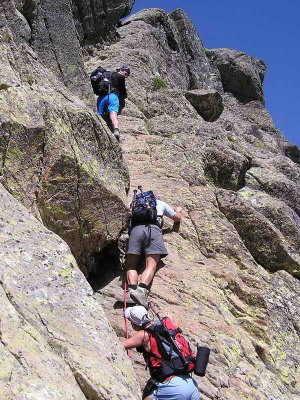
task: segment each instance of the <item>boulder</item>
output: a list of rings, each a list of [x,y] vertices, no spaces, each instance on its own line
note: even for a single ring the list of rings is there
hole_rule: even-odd
[[[290,179],[290,177],[285,174],[283,169],[274,167],[273,163],[268,165],[264,169],[261,165],[249,169],[245,176],[245,181],[248,187],[266,192],[273,197],[283,201],[300,216],[299,184],[299,177],[295,179]],[[296,167],[299,173],[299,166]]]
[[[216,66],[220,74],[223,87],[225,92],[230,92],[246,100],[252,99],[264,102],[264,99],[262,85],[265,73],[266,67],[263,61],[259,60],[244,53],[235,50],[222,48],[220,49],[212,49],[207,51],[206,53],[211,63]]]
[[[272,218],[266,218],[263,214],[258,211],[259,207],[254,208],[244,200],[239,193],[219,191],[217,197],[220,210],[233,225],[239,233],[245,245],[256,261],[270,271],[285,270],[296,277],[300,277],[300,261],[298,244],[293,249],[291,243],[291,239],[284,234],[284,228],[281,228],[282,232],[271,222]],[[277,205],[275,200],[274,204],[270,201],[269,207],[273,209],[274,216],[274,209]],[[298,233],[295,222],[292,228]],[[277,225],[281,226],[279,218],[277,215]]]
[[[196,110],[201,117],[206,121],[212,122],[218,119],[223,110],[222,96],[215,90],[211,90],[197,89],[190,91],[186,92],[185,95],[188,100]]]
[[[106,398],[118,400],[125,399],[137,400],[139,393],[139,388],[133,373],[129,359],[119,344],[119,340],[109,323],[102,307],[98,302],[78,266],[67,245],[55,234],[49,231],[0,185],[0,254],[1,258],[0,287],[1,322],[0,331],[0,358],[1,362],[0,389],[1,398],[14,399],[18,398],[65,399],[80,400],[90,399],[99,400]]]
[[[80,43],[83,45],[94,43],[102,42],[106,39],[110,39],[116,37],[116,27],[120,19],[125,17],[129,14],[134,3],[134,0],[121,0],[117,2],[113,1],[106,2],[105,0],[71,0],[73,15],[76,29],[79,37]]]

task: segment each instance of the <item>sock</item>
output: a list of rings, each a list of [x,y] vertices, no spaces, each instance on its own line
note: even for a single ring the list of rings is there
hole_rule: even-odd
[[[148,287],[149,286],[143,283],[140,283],[138,286],[146,289],[149,290]]]
[[[136,285],[132,284],[128,284],[128,289],[131,289],[136,290],[137,289],[137,285],[135,284]]]

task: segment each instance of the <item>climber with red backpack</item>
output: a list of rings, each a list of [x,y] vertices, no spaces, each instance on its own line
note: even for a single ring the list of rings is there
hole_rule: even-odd
[[[139,304],[147,308],[148,304],[149,287],[153,279],[159,260],[168,254],[163,240],[162,231],[163,216],[167,216],[175,222],[179,222],[181,218],[182,207],[178,206],[174,209],[160,199],[151,191],[143,192],[142,187],[139,185],[140,194],[135,190],[130,208],[131,212],[129,231],[129,238],[125,265],[128,287],[126,295],[126,304],[130,305],[135,304]],[[138,282],[138,266],[141,254],[145,255],[145,268]]]
[[[199,376],[204,376],[209,358],[210,350],[206,347],[198,347],[196,358],[193,353],[188,342],[183,335],[181,330],[168,316],[161,319],[157,313],[159,320],[152,324],[148,316],[148,312],[145,307],[140,306],[128,307],[125,311],[125,317],[130,320],[133,328],[136,332],[133,336],[121,342],[125,349],[137,348],[143,355],[150,372],[151,379],[148,383],[147,388],[144,392],[146,396],[143,400],[199,400],[200,396],[197,384],[190,374],[193,372]]]
[[[90,74],[90,78],[94,93],[98,96],[97,107],[98,114],[100,114],[107,123],[108,127],[113,133],[116,139],[119,141],[120,137],[118,117],[125,105],[125,98],[127,97],[127,93],[125,83],[125,78],[129,77],[130,73],[130,70],[128,66],[123,66],[115,71],[107,71],[100,66]]]

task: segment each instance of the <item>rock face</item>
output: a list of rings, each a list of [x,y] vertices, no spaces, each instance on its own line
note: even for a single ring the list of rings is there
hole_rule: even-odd
[[[134,0],[107,1],[105,0],[72,0],[72,8],[75,24],[80,41],[82,44],[97,43],[102,42],[116,35],[116,26],[120,19],[127,16],[129,14],[134,3]]]
[[[116,54],[122,54],[126,63],[133,68],[129,81],[129,99],[124,114],[120,117],[122,137],[121,146],[129,168],[132,189],[140,185],[147,189],[153,189],[171,205],[182,204],[185,217],[178,232],[173,231],[171,225],[165,220],[164,238],[170,253],[155,276],[150,297],[162,315],[170,315],[181,326],[193,345],[197,342],[212,348],[211,360],[206,377],[198,380],[203,399],[216,399],[229,400],[244,398],[261,400],[274,399],[279,400],[300,399],[298,360],[300,353],[299,330],[297,311],[299,289],[299,214],[296,190],[300,188],[298,154],[276,129],[263,104],[262,81],[265,68],[263,63],[245,54],[225,49],[190,53],[197,69],[197,56],[208,69],[198,69],[199,80],[193,90],[187,93],[189,72],[185,76],[185,86],[176,77],[175,71],[184,70],[181,63],[187,61],[182,43],[186,40],[171,22],[171,16],[161,10],[150,9],[129,17],[118,30],[120,41],[98,52],[98,59],[104,59],[108,67],[116,64]],[[119,311],[112,307],[120,287],[120,268],[108,256],[99,260],[99,276],[91,283],[98,292],[116,330],[121,328],[117,321]],[[136,370],[141,383],[145,382],[147,375],[140,367],[141,357],[135,353]],[[203,113],[202,109],[217,110],[221,103],[224,109],[211,119]],[[157,75],[169,85],[158,90],[152,83]],[[96,66],[96,53],[85,61],[89,70]],[[216,94],[207,107],[204,95],[214,90]],[[215,77],[213,83],[206,79],[206,71]],[[199,40],[192,48],[202,48]],[[170,38],[176,38],[176,47]]]
[[[110,326],[102,308],[78,267],[66,244],[57,236],[48,230],[40,223],[17,201],[0,186],[0,253],[1,257],[0,288],[1,321],[0,330],[0,359],[1,363],[0,386],[0,399],[66,399],[66,392],[68,399],[137,399],[138,387],[127,357],[118,343],[118,339]]]
[[[89,273],[86,261],[94,253],[99,251],[116,238],[125,222],[127,207],[125,202],[128,183],[128,172],[122,161],[122,156],[115,140],[107,131],[102,121],[80,100],[69,92],[59,80],[41,62],[47,53],[37,55],[19,35],[16,11],[8,0],[4,4],[4,24],[0,30],[1,50],[1,70],[6,71],[1,77],[1,124],[0,153],[2,181],[6,188],[29,209],[41,218],[45,225],[58,234],[68,243],[85,273]],[[46,2],[41,12],[53,11],[51,7],[58,7],[59,2],[51,2],[48,8]],[[64,64],[68,71],[72,69],[72,62],[67,58]],[[65,51],[72,47],[72,41],[65,40]],[[64,17],[73,23],[67,8]],[[63,21],[58,22],[53,15],[54,22],[63,27]],[[46,38],[43,46],[43,51],[48,50]],[[53,69],[52,59],[49,57],[49,67]],[[59,38],[64,33],[56,32]],[[16,26],[16,31],[9,28]]]
[[[140,186],[154,190],[171,205],[182,204],[185,218],[176,232],[166,218],[163,232],[169,254],[160,265],[151,289],[151,299],[162,315],[169,315],[180,325],[195,350],[196,342],[211,347],[211,360],[205,377],[198,380],[202,399],[300,400],[299,281],[299,222],[300,150],[288,142],[276,128],[263,103],[262,85],[265,67],[262,62],[235,50],[204,48],[192,23],[181,9],[166,14],[162,9],[147,9],[127,18],[115,32],[115,20],[103,17],[116,8],[116,19],[130,9],[132,2],[103,2],[106,8],[98,27],[92,19],[95,1],[15,2],[5,0],[1,5],[1,129],[1,179],[7,191],[1,188],[0,235],[4,262],[0,272],[0,294],[1,310],[0,349],[0,398],[16,399],[31,398],[60,399],[67,390],[71,399],[133,399],[140,396],[128,359],[120,348],[113,330],[124,338],[124,325],[120,303],[115,303],[120,294],[122,275],[115,240],[124,222],[131,191],[126,199],[130,173],[130,189]],[[88,82],[80,78],[84,89],[77,90],[72,85],[75,66],[81,78],[101,63],[108,70],[127,63],[133,72],[127,81],[129,97],[120,120],[121,140],[120,147],[96,115],[82,100],[90,97]],[[38,217],[45,226],[65,239],[96,293],[91,291],[64,242],[34,219],[28,212]],[[134,367],[142,388],[147,378],[140,354],[133,352]],[[62,36],[66,26],[71,28],[63,50],[58,28]]]
[[[158,75],[168,83],[172,87],[184,89],[194,89],[205,86],[214,87],[214,83],[211,74],[210,76],[211,68],[206,56],[205,51],[192,22],[181,9],[177,9],[168,14],[160,9],[147,9],[139,12],[130,17],[125,20],[123,26],[118,32],[122,38],[122,42],[125,47],[121,53],[125,53],[125,57],[136,54],[137,59],[143,59],[143,70],[136,74],[144,84],[144,88],[148,88],[152,83],[151,78],[154,74]],[[140,47],[142,36],[149,41],[146,47]],[[135,27],[135,34],[130,38],[133,24]],[[132,66],[139,68],[139,62]],[[107,62],[114,61],[114,59],[105,61]],[[201,69],[202,73],[198,74]],[[152,54],[156,54],[155,58]]]

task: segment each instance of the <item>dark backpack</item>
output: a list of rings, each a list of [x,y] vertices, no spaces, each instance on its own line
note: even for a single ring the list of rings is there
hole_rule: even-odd
[[[111,81],[112,75],[113,72],[107,71],[103,68],[99,67],[91,73],[90,77],[93,90],[95,94],[99,96],[103,96],[109,94],[110,94],[112,87]]]
[[[132,212],[131,223],[132,226],[143,224],[157,224],[157,203],[153,191],[146,191],[148,192],[143,192],[135,195],[132,204],[131,208]]]
[[[150,371],[151,377],[157,381],[162,382],[169,376],[176,375],[188,374],[194,370],[195,357],[191,350],[189,343],[184,337],[180,328],[174,324],[172,320],[168,317],[165,317],[144,330],[150,333],[150,352],[148,352],[143,349],[142,351]]]

